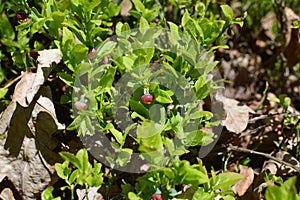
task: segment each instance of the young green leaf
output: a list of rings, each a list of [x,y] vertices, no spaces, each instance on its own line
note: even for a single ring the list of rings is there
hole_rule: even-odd
[[[68,161],[64,161],[62,164],[58,163],[55,164],[55,169],[59,177],[61,177],[63,179],[67,180],[70,173],[71,173],[71,169],[68,167],[69,163]]]
[[[61,157],[65,160],[69,162],[79,169],[81,169],[82,165],[81,167],[81,163],[79,159],[74,155],[68,152],[61,152],[59,153]]]
[[[139,0],[132,0],[133,3],[135,7],[138,12],[143,13],[145,12],[145,7],[143,3]]]
[[[77,152],[76,157],[79,161],[80,163],[80,167],[75,166],[80,170],[80,173],[85,175],[89,174],[90,170],[90,163],[89,163],[87,150],[83,148],[84,149],[81,149]]]
[[[300,200],[300,195],[297,194],[296,184],[297,178],[296,176],[290,178],[286,181],[280,186],[273,185],[269,185],[266,191],[265,198],[266,196],[266,200],[280,200],[284,199],[293,200]]]
[[[42,192],[41,199],[44,200],[61,200],[61,198],[59,197],[54,198],[52,193],[54,189],[54,188],[53,186],[49,186]]]
[[[236,173],[230,172],[226,172],[224,173],[218,174],[216,180],[216,184],[212,186],[215,190],[218,189],[225,190],[225,191],[231,188],[231,186],[238,182],[239,181],[245,178],[241,175]]]
[[[230,21],[234,18],[234,14],[232,8],[230,6],[226,5],[221,5],[222,12],[224,13],[225,17],[229,19]]]

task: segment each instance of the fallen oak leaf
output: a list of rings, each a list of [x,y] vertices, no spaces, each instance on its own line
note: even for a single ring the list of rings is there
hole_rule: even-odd
[[[29,106],[30,103],[34,98],[40,87],[45,81],[48,77],[52,69],[52,64],[55,63],[57,64],[62,60],[59,49],[49,49],[47,50],[38,51],[39,56],[38,57],[37,62],[38,60],[37,72],[33,82],[32,83],[31,88],[27,91],[26,100]]]
[[[30,103],[30,102],[27,101],[26,97],[29,90],[31,89],[33,80],[36,78],[36,73],[34,73],[30,71],[25,71],[27,72],[22,72],[22,77],[20,81],[16,84],[14,92],[12,99],[12,102],[17,102],[23,107],[28,107]]]
[[[222,94],[217,94],[216,96],[216,100],[222,103],[223,103],[223,107],[225,111],[226,115],[226,119],[222,121],[222,125],[226,127],[229,131],[236,133],[240,133],[245,130],[248,124],[249,118],[249,113],[254,113],[254,111],[249,107],[245,105],[241,105],[237,100],[231,99],[221,95]]]
[[[29,137],[32,136],[32,130],[28,126],[29,121],[32,116],[32,112],[34,107],[36,103],[35,98],[37,99],[41,94],[39,93],[41,85],[43,85],[45,81],[48,77],[51,71],[51,66],[53,62],[58,63],[61,59],[60,53],[58,49],[52,49],[50,50],[44,50],[39,52],[38,65],[37,72],[27,71],[22,73],[20,81],[16,84],[12,100],[10,104],[0,116],[1,125],[0,126],[0,134],[4,134],[8,129],[7,138],[5,144],[5,149],[9,149],[11,155],[16,156],[18,155],[25,136]],[[56,115],[54,118],[56,119]]]
[[[121,16],[126,17],[130,16],[130,13],[129,12],[132,7],[132,4],[130,0],[123,0],[122,2],[122,6],[120,12]]]
[[[59,123],[56,116],[54,105],[50,98],[51,98],[50,95],[45,96],[41,95],[37,101],[34,108],[32,112],[32,118],[37,118],[39,113],[41,112],[45,112],[50,115],[55,122],[55,123],[57,130],[64,130],[65,128],[65,126]],[[42,90],[48,90],[49,92],[51,91],[49,87],[44,87],[46,88]]]
[[[39,91],[39,97],[36,102],[31,114],[31,118],[28,123],[28,127],[32,126],[31,131],[35,138],[35,142],[37,148],[41,154],[41,159],[44,159],[45,166],[47,166],[46,164],[54,165],[60,158],[58,154],[52,151],[56,148],[60,141],[56,139],[53,135],[58,132],[65,129],[65,125],[59,123],[56,116],[54,105],[52,99],[51,90],[49,86],[42,86]]]
[[[239,196],[243,196],[247,191],[252,184],[253,184],[254,178],[254,172],[252,168],[241,165],[239,166],[240,170],[240,174],[244,176],[246,178],[242,180],[241,180],[235,184],[232,188],[233,192],[239,195]]]
[[[11,119],[15,110],[17,107],[16,101],[21,107],[28,107],[37,93],[40,87],[44,82],[47,78],[51,70],[50,66],[53,62],[58,63],[61,59],[60,53],[58,49],[52,49],[48,50],[39,51],[38,63],[39,62],[38,66],[37,73],[34,73],[30,71],[23,72],[21,76],[21,80],[16,84],[11,103],[9,105],[0,116],[0,121],[2,122],[0,125],[0,134],[3,134],[9,126],[11,122]]]

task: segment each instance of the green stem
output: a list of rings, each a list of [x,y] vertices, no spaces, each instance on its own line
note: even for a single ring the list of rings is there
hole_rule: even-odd
[[[86,199],[87,200],[89,200],[88,193],[88,186],[85,182],[85,189],[86,195],[85,193]]]
[[[74,185],[72,183],[71,188],[71,200],[74,200]]]

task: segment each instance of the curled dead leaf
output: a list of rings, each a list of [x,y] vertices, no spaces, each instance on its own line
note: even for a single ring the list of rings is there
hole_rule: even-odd
[[[233,192],[239,195],[239,196],[243,196],[247,191],[252,184],[254,179],[254,172],[252,168],[240,165],[239,167],[240,169],[240,174],[244,176],[246,178],[242,180],[241,180],[235,184],[232,188]]]
[[[28,107],[30,103],[30,102],[27,101],[26,97],[28,93],[29,90],[31,89],[33,80],[36,78],[36,73],[33,73],[29,71],[27,71],[22,73],[22,77],[20,81],[16,84],[12,100],[12,102],[17,102],[23,107]]]
[[[29,107],[34,98],[37,94],[41,86],[48,77],[51,71],[51,66],[53,62],[58,63],[60,62],[61,58],[59,49],[52,49],[48,50],[39,51],[38,64],[37,72],[35,73],[28,71],[22,73],[21,80],[16,84],[14,92],[11,103],[1,115],[0,118],[1,123],[0,126],[0,134],[3,134],[11,123],[11,119],[14,115],[15,110],[17,109],[17,105],[21,106],[21,107],[25,108]],[[33,107],[32,108],[23,110],[25,111],[29,110],[29,113],[31,113]],[[27,126],[27,123],[29,119],[27,116],[27,120],[25,125]]]
[[[126,16],[130,16],[130,13],[129,12],[132,7],[132,4],[130,0],[123,0],[121,10],[120,12],[121,16],[128,17]]]
[[[229,131],[237,133],[240,133],[245,130],[248,124],[249,118],[249,113],[254,113],[254,111],[249,107],[245,105],[241,105],[238,101],[223,96],[219,94],[216,95],[216,100],[223,103],[224,111],[225,109],[226,116],[225,120],[222,121],[222,125],[224,125]]]
[[[50,49],[46,50],[43,50],[38,52],[39,54],[39,56],[37,60],[38,62],[37,72],[35,78],[31,81],[33,81],[31,87],[27,92],[26,98],[28,105],[33,100],[41,85],[43,85],[43,84],[48,77],[51,71],[52,63],[56,63],[56,64],[60,62],[62,58],[61,57],[59,49]]]

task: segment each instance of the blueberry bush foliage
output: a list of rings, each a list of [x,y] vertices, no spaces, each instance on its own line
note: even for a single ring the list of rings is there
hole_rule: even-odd
[[[218,99],[229,81],[221,78],[225,73],[224,65],[234,59],[232,51],[246,53],[245,41],[255,40],[257,46],[250,46],[268,54],[274,59],[267,63],[274,66],[274,70],[268,65],[257,76],[267,75],[271,77],[257,81],[257,92],[261,94],[255,115],[261,115],[258,120],[270,118],[269,125],[280,124],[283,140],[274,140],[277,149],[292,153],[296,160],[300,158],[299,146],[292,144],[293,148],[289,151],[288,140],[299,144],[299,118],[288,109],[294,104],[283,89],[284,84],[275,82],[289,79],[281,73],[288,68],[291,74],[297,77],[296,68],[292,68],[283,48],[289,45],[286,40],[290,30],[298,29],[300,17],[287,26],[281,18],[289,15],[285,13],[287,6],[283,1],[254,1],[246,0],[236,1],[208,0],[204,1],[184,0],[170,0],[166,1],[152,0],[66,0],[10,1],[2,0],[0,6],[1,13],[0,18],[0,112],[4,111],[13,99],[14,86],[19,76],[25,72],[39,70],[39,58],[41,50],[56,49],[60,52],[61,61],[53,66],[43,84],[51,88],[57,120],[67,127],[55,137],[60,141],[53,150],[61,159],[54,164],[53,180],[38,196],[42,199],[79,199],[78,191],[83,190],[85,199],[92,199],[91,193],[99,193],[103,199],[150,199],[154,200],[169,199],[247,199],[252,187],[256,198],[281,199],[289,195],[290,199],[299,199],[296,176],[286,179],[300,172],[298,167],[285,160],[270,155],[271,160],[285,166],[289,166],[294,170],[290,175],[278,174],[265,170],[257,174],[266,186],[257,185],[250,177],[254,176],[254,158],[243,156],[238,153],[254,154],[249,149],[230,146],[238,143],[238,133],[243,137],[262,125],[258,122],[244,132],[223,130],[225,117],[237,113],[227,111],[231,105],[221,106],[228,101]],[[273,42],[261,44],[261,39],[256,34],[264,24],[261,18],[267,16],[268,12],[276,14],[272,29]],[[222,158],[217,156],[212,160],[205,158],[216,154],[209,154],[215,145],[214,151],[219,151]],[[272,113],[271,103],[275,104],[280,113]],[[269,97],[267,91],[278,92],[278,97]],[[262,153],[254,150],[255,154],[267,157],[270,152]],[[253,52],[258,57],[264,61],[265,57],[258,52]],[[279,123],[275,117],[280,115],[282,119]],[[254,145],[252,149],[256,150],[260,148]],[[236,169],[229,167],[236,163]],[[238,117],[232,119],[239,121]]]

